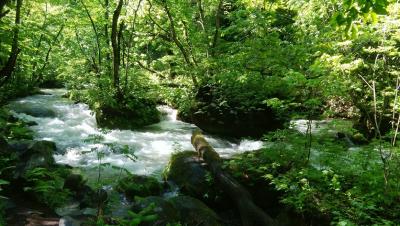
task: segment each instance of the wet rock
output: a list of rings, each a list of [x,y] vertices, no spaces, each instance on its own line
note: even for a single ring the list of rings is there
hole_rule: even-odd
[[[33,152],[40,152],[51,153],[55,153],[57,150],[56,145],[54,142],[45,140],[40,140],[42,141],[37,141],[32,144],[28,147],[28,151]]]
[[[157,179],[152,177],[139,175],[132,175],[125,178],[121,179],[118,183],[116,187],[117,191],[124,193],[129,199],[133,200],[135,196],[142,196],[140,197],[155,195],[160,195],[162,190],[162,186]]]
[[[0,136],[0,153],[6,153],[10,151],[11,150],[11,146],[8,143],[6,139],[2,136]]]
[[[23,139],[21,140],[14,140],[10,141],[10,146],[15,150],[20,153],[23,153],[27,151],[28,147],[32,146],[35,142],[36,141]]]
[[[172,198],[169,200],[178,212],[180,216],[180,222],[186,225],[191,225],[212,226],[217,226],[221,225],[221,221],[217,214],[211,209],[199,200],[188,196],[178,196]]]
[[[56,150],[56,146],[54,142],[48,141],[42,140],[44,141],[39,141],[35,142],[29,146],[27,150],[21,157],[26,163],[26,169],[32,169],[38,167],[44,167],[46,168],[51,166],[54,165],[55,161],[53,157],[53,153],[54,154]]]
[[[180,113],[178,115],[180,119],[194,124],[206,132],[231,137],[245,137],[249,136],[254,137],[260,137],[268,131],[270,131],[282,128],[285,121],[282,116],[276,115],[272,108],[265,106],[256,107],[249,109],[235,108],[234,106],[230,107],[217,106],[217,105],[206,102],[200,102],[192,106],[192,107],[188,112]]]
[[[77,216],[81,215],[81,212],[79,208],[79,203],[75,202],[74,203],[70,203],[66,205],[55,209],[56,214],[63,217],[64,216]]]
[[[55,161],[53,155],[56,149],[54,142],[48,141],[37,141],[29,144],[28,148],[19,151],[19,162],[17,165],[14,178],[17,178],[25,174],[25,172],[38,167],[49,168],[55,165]]]
[[[69,175],[68,175],[64,182],[64,188],[69,189],[71,192],[75,192],[77,194],[81,192],[84,188],[85,184],[85,180],[83,179],[82,175],[78,174],[71,174]]]
[[[21,106],[16,106],[14,109],[14,111],[18,113],[22,113],[33,116],[34,117],[51,118],[56,117],[56,113],[51,109],[39,107],[37,107],[30,105],[19,105]]]
[[[161,226],[167,225],[169,223],[178,222],[180,221],[180,217],[178,212],[170,202],[160,197],[154,196],[148,196],[150,197],[142,198],[138,198],[134,204],[133,207],[133,211],[135,212],[139,212],[144,209],[149,207],[151,204],[153,207],[151,212],[150,210],[150,214],[157,214],[157,219],[154,221],[145,223],[144,225],[148,225]]]
[[[118,193],[118,194],[111,192],[112,197],[113,196],[112,200],[119,200],[108,203],[107,208],[108,211],[113,218],[129,218],[129,211],[131,211],[132,205],[132,203],[126,199],[126,197],[122,194]]]
[[[80,203],[80,208],[93,207],[97,207],[98,203],[98,197],[97,192],[87,185],[83,185],[83,186],[80,190],[75,193],[75,197]]]
[[[38,123],[34,121],[28,121],[26,122],[25,122],[27,126],[33,126],[38,125]]]
[[[63,188],[69,190],[72,194],[75,200],[79,201],[79,206],[80,208],[91,207],[96,207],[98,204],[98,196],[96,192],[86,184],[86,180],[84,180],[82,175],[78,174],[69,174],[65,179]]]
[[[59,222],[59,226],[81,226],[82,224],[82,222],[78,220],[74,219],[73,218],[69,216],[64,216],[66,217],[62,217]]]
[[[207,170],[203,166],[196,152],[192,151],[183,151],[185,152],[180,152],[172,156],[169,164],[169,168],[166,174],[166,178],[168,181],[172,181],[180,187],[181,192],[190,196],[197,197],[199,198],[204,196],[204,194],[209,194],[211,189],[207,181]]]
[[[156,123],[160,121],[160,114],[157,109],[156,104],[144,99],[142,100],[131,100],[138,105],[135,109],[123,106],[111,107],[102,107],[96,111],[96,121],[99,127],[111,129],[136,129],[148,125]]]

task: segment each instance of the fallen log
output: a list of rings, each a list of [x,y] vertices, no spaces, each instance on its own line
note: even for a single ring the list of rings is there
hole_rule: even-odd
[[[235,203],[240,213],[241,218],[243,226],[263,226],[276,225],[275,221],[267,214],[257,206],[255,205],[249,192],[239,183],[231,176],[227,173],[223,171],[221,166],[222,162],[220,157],[218,153],[214,150],[206,140],[200,131],[194,131],[191,138],[191,142],[195,149],[198,153],[199,157],[203,158],[205,162],[209,166],[210,170],[217,182],[221,187],[224,192],[227,192],[230,197]]]

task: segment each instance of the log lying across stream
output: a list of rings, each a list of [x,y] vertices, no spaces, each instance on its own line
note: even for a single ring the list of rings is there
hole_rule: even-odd
[[[210,145],[205,139],[200,131],[194,131],[192,135],[191,140],[192,144],[198,153],[200,157],[204,159],[217,182],[220,185],[224,192],[226,192],[234,202],[239,210],[243,226],[263,226],[276,225],[275,221],[267,214],[257,206],[255,205],[249,192],[239,183],[231,176],[227,173],[222,170],[221,165],[222,164],[221,159],[219,155]]]

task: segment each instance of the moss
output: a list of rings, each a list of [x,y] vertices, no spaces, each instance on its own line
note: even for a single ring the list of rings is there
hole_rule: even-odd
[[[108,107],[110,106],[101,107],[96,110],[96,120],[99,126],[110,129],[136,129],[148,125],[156,123],[160,121],[160,114],[155,106],[143,106],[139,108],[134,109],[120,106],[116,107]]]
[[[156,178],[152,177],[145,176],[139,175],[131,175],[131,176],[121,179],[116,186],[117,191],[124,193],[129,199],[133,200],[135,196],[139,196],[143,197],[153,195],[157,195],[161,194],[162,189],[162,185],[160,183]]]
[[[181,217],[181,221],[182,221],[187,225],[192,225],[213,226],[217,226],[221,225],[220,220],[216,213],[201,201],[197,199],[187,196],[178,196],[172,198],[169,200],[172,204],[178,211]]]

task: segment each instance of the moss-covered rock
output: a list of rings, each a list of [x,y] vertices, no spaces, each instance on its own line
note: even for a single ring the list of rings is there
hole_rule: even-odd
[[[137,175],[132,175],[127,177],[120,180],[117,185],[116,188],[118,191],[124,193],[129,199],[133,200],[135,196],[140,196],[142,197],[161,194],[162,188],[162,186],[159,181],[155,178],[147,176]]]
[[[148,125],[156,123],[160,121],[160,114],[156,107],[156,104],[149,101],[142,100],[144,101],[139,103],[134,102],[136,103],[135,107],[128,107],[127,105],[115,106],[102,106],[96,109],[96,118],[97,124],[101,127],[111,129],[136,129]]]
[[[25,168],[28,169],[32,169],[36,167],[49,167],[53,165],[54,165],[55,161],[53,157],[53,155],[56,151],[56,145],[54,142],[48,141],[42,140],[44,141],[38,141],[30,145],[25,153],[22,154],[21,158],[22,160],[26,160],[25,163],[26,164]]]
[[[161,197],[153,196],[148,196],[150,197],[141,198],[137,198],[133,206],[133,211],[135,212],[139,212],[147,208],[151,205],[153,206],[151,213],[157,215],[157,219],[155,221],[142,223],[144,224],[142,225],[162,226],[166,225],[169,223],[179,222],[180,221],[180,217],[178,212],[172,204],[172,203],[166,200]]]
[[[192,151],[184,151],[172,155],[168,166],[165,173],[165,180],[169,181],[175,184],[179,187],[181,193],[199,199],[208,205],[218,209],[224,209],[228,203],[227,196],[222,192],[220,188],[215,182],[210,172],[208,171],[207,166],[198,156],[196,152]]]
[[[232,137],[260,137],[267,132],[278,129],[283,127],[284,121],[278,118],[278,117],[271,108],[263,106],[257,107],[250,109],[243,109],[227,107],[222,107],[215,104],[205,103],[200,103],[196,106],[194,106],[185,114],[179,114],[180,119],[193,123],[204,131],[215,134]]]
[[[15,112],[20,113],[22,113],[33,116],[33,117],[52,118],[56,116],[56,114],[52,109],[48,108],[38,107],[33,105],[23,104],[16,104],[13,108]]]
[[[136,201],[133,207],[133,211],[139,212],[148,207],[152,205],[153,206],[151,214],[157,214],[157,220],[150,222],[146,222],[142,225],[167,225],[168,223],[172,223],[179,222],[183,225],[215,226],[221,226],[220,219],[216,213],[201,201],[197,199],[187,196],[179,196],[168,199],[160,198],[162,197],[148,196],[150,197],[136,199]]]
[[[165,175],[165,179],[173,182],[178,185],[182,192],[188,195],[195,197],[202,197],[209,192],[210,188],[209,184],[207,181],[208,172],[204,167],[196,152],[192,151],[182,151],[184,152],[179,152],[171,156],[169,166]]]
[[[187,196],[178,196],[172,198],[169,200],[178,212],[180,216],[180,222],[186,225],[191,225],[212,226],[217,226],[221,225],[220,219],[216,213],[202,202],[200,200]]]

